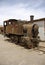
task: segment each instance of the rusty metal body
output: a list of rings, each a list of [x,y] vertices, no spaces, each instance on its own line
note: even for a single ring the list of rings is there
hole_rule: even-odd
[[[17,22],[18,21],[13,20],[15,21],[5,21],[4,24],[6,23],[6,25],[4,25],[4,32],[7,34],[15,34],[19,35],[23,34],[22,29],[22,24]]]
[[[11,20],[7,20],[9,21],[4,21],[4,34],[10,38],[13,38],[15,41],[20,42],[21,42],[21,45],[25,45],[29,48],[35,47],[36,44],[37,46],[39,42],[38,39],[38,25],[37,24],[27,23],[21,23],[21,20],[20,22],[16,20],[11,21],[13,20]],[[6,22],[6,26],[5,24]],[[23,22],[24,22],[24,21],[23,20]]]

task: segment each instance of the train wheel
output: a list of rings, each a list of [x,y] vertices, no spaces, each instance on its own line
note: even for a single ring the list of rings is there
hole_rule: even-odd
[[[11,36],[10,39],[13,44],[15,41],[13,36]]]
[[[22,36],[21,39],[21,45],[24,46],[26,45],[26,42],[24,38]]]
[[[10,38],[12,42],[14,39],[14,37],[12,36]]]
[[[18,37],[16,35],[14,38],[16,44],[18,44]]]

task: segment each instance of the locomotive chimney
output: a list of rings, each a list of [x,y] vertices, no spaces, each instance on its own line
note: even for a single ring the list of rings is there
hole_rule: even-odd
[[[31,23],[34,19],[34,16],[32,14],[30,17],[30,18]]]

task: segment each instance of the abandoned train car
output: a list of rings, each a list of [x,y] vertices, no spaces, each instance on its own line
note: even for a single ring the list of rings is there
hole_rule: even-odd
[[[28,23],[27,21],[23,21],[14,19],[10,19],[6,21],[4,21],[4,35],[12,39],[13,41],[14,39],[17,43],[20,42],[22,43],[20,44],[27,46],[28,48],[32,48],[33,47],[38,46],[39,42],[38,32],[39,34],[38,30],[39,28],[37,24]]]

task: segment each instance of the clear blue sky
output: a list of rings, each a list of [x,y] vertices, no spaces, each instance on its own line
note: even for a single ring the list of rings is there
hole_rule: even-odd
[[[28,16],[32,15],[36,16],[33,18],[37,19],[45,17],[45,0],[0,0],[0,25],[3,24],[3,21],[9,19],[13,18],[14,19],[20,19],[25,20],[29,20],[31,18]]]

